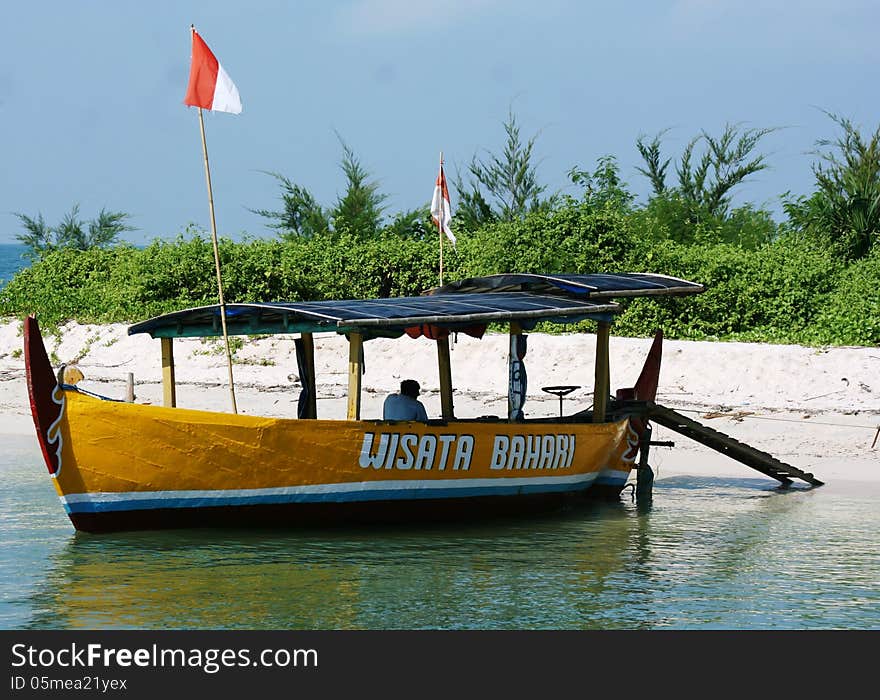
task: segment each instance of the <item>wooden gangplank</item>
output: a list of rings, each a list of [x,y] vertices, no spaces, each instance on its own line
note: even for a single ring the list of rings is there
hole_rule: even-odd
[[[768,453],[741,442],[728,435],[700,423],[669,408],[646,401],[643,413],[651,420],[700,443],[787,485],[791,484],[795,477],[815,486],[820,486],[824,483],[811,474],[779,460]]]

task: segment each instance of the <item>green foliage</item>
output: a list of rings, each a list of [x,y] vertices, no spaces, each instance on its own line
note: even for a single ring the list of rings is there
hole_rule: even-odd
[[[516,222],[499,222],[474,232],[463,232],[456,248],[446,249],[446,280],[504,272],[558,272],[649,271],[697,281],[706,286],[706,293],[693,297],[631,300],[615,324],[616,334],[645,336],[661,326],[670,338],[758,340],[780,342],[879,344],[876,309],[880,307],[880,255],[875,254],[849,267],[829,248],[789,233],[752,251],[727,243],[686,244],[644,236],[637,217],[607,200],[603,206],[571,199],[551,212],[536,212]],[[0,313],[20,315],[36,311],[44,323],[56,324],[72,318],[89,322],[132,321],[174,310],[217,302],[211,241],[197,235],[170,242],[156,241],[143,250],[125,247],[84,251],[58,249],[16,275],[0,293]],[[369,240],[339,232],[289,240],[220,241],[220,254],[228,302],[363,298],[416,295],[438,284],[438,248],[435,236],[402,235],[388,227]]]
[[[652,198],[647,205],[632,214],[638,228],[655,240],[669,240],[682,244],[692,243],[703,244],[728,243],[752,250],[773,240],[779,234],[778,227],[767,210],[754,208],[750,203],[733,209],[724,216],[714,215],[702,205],[681,195],[678,190],[668,190]]]
[[[704,131],[688,143],[681,157],[680,163],[676,170],[679,182],[679,189],[685,199],[698,203],[714,216],[725,216],[730,205],[730,191],[750,176],[768,167],[764,155],[752,155],[760,140],[776,129],[746,129],[741,132],[737,126],[727,125],[719,137],[714,137]],[[691,164],[695,147],[702,142],[706,147],[696,166]]]
[[[537,135],[523,143],[515,116],[511,110],[503,125],[507,138],[502,154],[488,153],[485,159],[473,157],[468,167],[470,178],[466,185],[460,177],[455,178],[454,185],[459,200],[455,220],[458,225],[457,229],[472,230],[497,222],[509,222],[523,218],[531,213],[552,208],[555,197],[542,198],[547,186],[539,184],[536,167],[533,161],[533,150]]]
[[[269,227],[278,230],[284,239],[309,238],[333,232],[364,238],[375,236],[381,229],[384,216],[384,203],[388,196],[380,192],[378,183],[370,179],[370,175],[350,147],[340,137],[343,153],[340,165],[346,180],[346,189],[332,207],[323,208],[305,187],[276,172],[266,173],[280,182],[283,208],[279,211],[260,209],[250,210],[272,221]],[[407,212],[403,217],[417,218],[420,212]]]
[[[768,166],[754,149],[771,130],[727,127],[717,139],[704,132],[690,142],[676,164],[677,186],[665,183],[672,160],[661,155],[662,134],[637,143],[653,193],[646,205],[636,205],[613,156],[600,157],[592,170],[572,168],[568,175],[581,195],[545,197],[533,164],[534,138],[523,144],[512,112],[504,125],[508,142],[502,154],[471,162],[469,185],[457,184],[460,200],[456,215],[458,244],[444,249],[445,280],[507,272],[597,272],[648,271],[697,281],[707,287],[704,294],[691,297],[628,300],[614,328],[617,334],[647,336],[660,326],[670,338],[880,345],[880,249],[877,245],[880,183],[880,131],[866,139],[849,121],[831,116],[844,132],[836,142],[823,141],[822,162],[814,167],[818,189],[810,198],[787,199],[788,222],[778,226],[767,211],[749,204],[733,208],[730,192],[750,175]],[[268,173],[281,184],[282,211],[259,211],[283,235],[277,240],[220,241],[219,248],[227,302],[338,299],[417,295],[439,283],[438,235],[427,207],[399,213],[385,224],[385,197],[344,141],[342,164],[347,189],[331,207],[321,207],[306,189],[277,173]],[[76,206],[57,227],[48,226],[42,216],[17,215],[26,232],[20,236],[38,259],[0,290],[0,314],[38,313],[48,327],[72,319],[89,322],[132,321],[175,310],[218,302],[212,244],[204,233],[192,230],[172,241],[155,241],[144,249],[110,245],[125,227],[126,214],[102,211],[92,222],[81,222]],[[587,322],[573,328],[594,330]]]
[[[276,172],[266,172],[280,183],[283,208],[280,212],[262,209],[252,211],[274,222],[269,227],[280,231],[284,238],[297,237],[309,238],[327,232],[330,226],[329,216],[317,202],[307,189],[291,181],[288,177]]]
[[[212,242],[199,234],[169,242],[157,240],[142,250],[126,247],[80,251],[60,248],[17,274],[0,292],[0,315],[37,313],[43,323],[56,324],[73,318],[85,322],[134,321],[174,310],[218,303]],[[322,234],[311,238],[286,241],[249,240],[238,244],[223,238],[219,246],[226,302],[301,300],[354,297],[382,297],[418,294],[438,283],[439,258],[435,240],[399,235],[389,230],[367,240],[347,234]],[[455,264],[455,252],[450,251],[450,261]]]
[[[827,295],[826,302],[817,315],[815,322],[803,339],[810,343],[880,346],[880,251],[876,246],[874,250],[868,257],[839,270],[833,290]]]
[[[405,211],[397,214],[385,229],[385,233],[403,238],[410,237],[436,240],[438,233],[430,213],[430,208],[427,204],[419,209]]]
[[[352,236],[341,236],[300,252],[310,263],[301,278],[303,298],[321,299],[328,298],[362,298],[417,295],[426,289],[438,285],[439,253],[434,239],[426,241],[410,237],[401,237],[389,232],[383,232],[373,239],[364,241]]]
[[[664,159],[661,154],[662,138],[668,130],[661,131],[649,142],[641,135],[635,144],[646,166],[637,168],[651,183],[653,194],[644,210],[644,214],[655,237],[666,238],[679,242],[727,242],[754,248],[772,239],[776,232],[776,227],[768,212],[748,205],[731,211],[732,190],[752,175],[768,167],[763,154],[753,155],[760,141],[776,129],[741,129],[735,125],[727,125],[719,137],[703,131],[687,144],[676,166],[678,185],[670,188],[665,181],[671,158]]]
[[[619,166],[615,157],[610,154],[599,158],[595,169],[591,172],[574,167],[569,172],[569,179],[576,185],[583,187],[584,191],[582,198],[589,206],[596,208],[603,208],[607,205],[625,212],[631,212],[635,197],[628,189],[620,174]]]
[[[706,292],[697,296],[656,300],[638,299],[631,302],[615,327],[617,333],[643,335],[653,328],[662,328],[671,337],[799,342],[814,336],[814,327],[826,294],[832,289],[841,264],[827,250],[791,239],[782,239],[752,252],[730,244],[684,245],[668,241],[656,245],[646,252],[644,267],[654,272],[697,281],[706,286]]]
[[[88,250],[96,248],[105,248],[117,243],[121,233],[135,229],[125,222],[130,216],[126,213],[102,209],[94,219],[86,221],[79,218],[79,205],[75,204],[58,225],[51,227],[47,225],[41,212],[34,218],[22,213],[14,213],[26,230],[15,237],[29,249],[27,255],[33,259],[37,259],[56,249],[69,248],[79,250]]]
[[[347,187],[344,195],[339,198],[331,214],[333,225],[336,231],[346,230],[356,236],[365,237],[373,236],[380,230],[383,217],[384,205],[387,196],[379,192],[378,183],[370,180],[370,176],[348,145],[342,142],[343,154],[341,166],[346,177]]]
[[[611,202],[598,209],[589,202],[573,202],[550,212],[535,212],[518,221],[500,222],[460,236],[456,249],[457,257],[453,265],[448,265],[450,279],[455,276],[464,277],[510,272],[536,273],[550,271],[583,272],[619,271],[627,268],[635,245],[628,219]]]
[[[46,223],[41,212],[34,218],[22,213],[15,213],[24,227],[25,232],[16,236],[17,239],[28,248],[27,255],[33,259],[40,257],[54,247],[53,231]]]
[[[155,241],[130,260],[131,281],[118,291],[124,300],[125,309],[143,308],[145,317],[161,313],[169,307],[184,308],[216,303],[216,276],[212,245],[209,240],[197,235],[189,239],[179,237],[175,242]]]
[[[854,260],[865,256],[880,239],[880,127],[868,138],[849,120],[833,114],[828,115],[841,129],[843,133],[834,140],[820,140],[817,144],[820,148],[831,149],[817,152],[821,162],[813,165],[817,190],[809,197],[787,197],[785,208],[793,228],[811,238],[831,244],[845,259]]]
[[[106,249],[77,250],[73,248],[60,248],[48,252],[30,267],[20,270],[0,292],[0,313],[22,315],[38,311],[41,319],[50,325],[72,319],[88,322],[110,321],[122,317],[127,307],[123,299],[133,259],[140,253],[133,248],[122,246]]]
[[[661,155],[661,146],[662,138],[670,129],[666,129],[655,135],[649,144],[645,142],[645,135],[640,136],[637,140],[637,149],[645,162],[645,168],[637,167],[637,170],[647,177],[651,183],[653,194],[662,195],[666,190],[666,173],[671,162],[671,158],[663,159]]]
[[[769,243],[779,236],[781,232],[779,226],[773,219],[771,213],[767,210],[747,203],[742,206],[732,209],[724,219],[719,222],[719,241],[735,244],[747,249],[752,250]]]

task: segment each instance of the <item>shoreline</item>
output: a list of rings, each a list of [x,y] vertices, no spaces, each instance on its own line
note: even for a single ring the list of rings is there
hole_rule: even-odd
[[[880,419],[880,348],[810,348],[801,346],[666,340],[657,401],[813,474],[823,480],[880,481],[880,442],[871,448]],[[160,343],[146,335],[129,336],[124,324],[86,325],[67,323],[59,335],[44,338],[54,364],[76,363],[85,375],[81,388],[106,396],[123,398],[129,371],[134,374],[136,402],[161,403]],[[592,334],[552,335],[530,333],[525,363],[528,374],[526,415],[533,417],[557,415],[559,400],[541,391],[541,385],[581,384],[562,404],[566,414],[590,405],[595,338]],[[248,340],[235,352],[236,397],[242,413],[295,418],[299,386],[292,336],[273,336]],[[382,401],[407,377],[419,380],[428,416],[440,415],[439,388],[434,343],[426,339],[369,340],[365,345],[362,409],[363,418],[380,418]],[[507,370],[507,334],[489,334],[480,341],[460,334],[451,351],[456,414],[465,417],[506,414]],[[175,340],[179,407],[226,412],[230,404],[222,341]],[[0,435],[33,437],[21,349],[19,321],[0,321]],[[675,441],[675,450],[653,448],[651,462],[659,467],[658,479],[680,474],[767,478],[763,475],[658,425],[652,439]],[[314,338],[319,418],[341,419],[345,416],[347,379],[347,341],[341,336],[320,335]],[[630,387],[639,373],[651,340],[611,337],[611,387]]]

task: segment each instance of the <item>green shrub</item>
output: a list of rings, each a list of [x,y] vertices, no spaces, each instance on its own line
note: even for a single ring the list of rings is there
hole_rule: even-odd
[[[538,212],[528,215],[524,220],[492,224],[472,233],[464,233],[460,236],[455,260],[457,265],[447,278],[478,276],[509,272],[535,273],[546,272],[590,272],[623,271],[628,269],[631,260],[637,257],[637,239],[631,229],[629,218],[611,203],[598,208],[584,202],[571,202],[568,206],[549,212]]]
[[[871,255],[841,270],[836,278],[834,288],[817,314],[815,322],[804,335],[804,340],[808,342],[837,345],[857,345],[880,346],[880,251],[876,247]]]
[[[38,262],[18,272],[0,292],[0,313],[22,315],[36,312],[48,325],[74,318],[86,322],[112,321],[125,314],[131,264],[140,252],[130,247],[116,247],[109,249],[94,249],[83,251],[67,248],[59,249],[47,254]]]
[[[683,245],[669,241],[656,244],[646,253],[645,270],[700,282],[707,289],[703,294],[682,298],[636,299],[630,302],[614,328],[617,334],[646,335],[656,328],[662,327],[668,336],[698,339],[713,338],[791,342],[810,335],[825,296],[833,287],[840,263],[826,250],[792,240],[782,239],[751,252],[729,244],[701,245]]]
[[[624,311],[614,324],[615,335],[647,336],[660,326],[670,338],[708,339],[872,345],[880,343],[877,310],[880,306],[880,252],[847,267],[829,248],[789,234],[751,250],[729,243],[689,244],[655,238],[634,227],[644,219],[611,204],[569,200],[555,211],[532,213],[520,221],[496,223],[473,232],[461,232],[457,247],[444,247],[445,281],[504,272],[653,272],[696,281],[707,287],[704,294],[690,297],[624,300]],[[38,313],[45,324],[56,324],[72,318],[85,322],[135,321],[177,309],[217,303],[212,242],[201,234],[169,241],[156,241],[142,250],[128,247],[84,251],[58,250],[17,274],[0,292],[0,314]],[[439,283],[439,253],[436,235],[403,235],[390,228],[369,239],[353,235],[345,230],[287,240],[220,241],[220,254],[227,302],[340,299],[417,295]],[[593,330],[589,323],[560,327],[565,330]]]

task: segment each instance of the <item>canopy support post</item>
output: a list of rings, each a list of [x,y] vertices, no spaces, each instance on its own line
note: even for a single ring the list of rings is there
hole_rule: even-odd
[[[360,415],[362,368],[362,361],[363,338],[361,333],[355,332],[349,333],[349,360],[348,383],[348,401],[347,416],[348,420],[360,420]]]
[[[593,423],[601,423],[605,421],[608,397],[610,393],[610,375],[609,356],[610,322],[606,321],[599,321],[596,336],[596,351],[593,412]]]
[[[312,333],[302,333],[301,336],[305,363],[308,369],[308,395],[307,418],[312,419],[317,419],[316,400],[316,383],[315,372],[314,349],[314,341]]]
[[[454,417],[454,412],[451,371],[451,366],[449,340],[448,336],[443,338],[436,338],[438,357],[441,407],[441,416],[443,420],[452,420]]]
[[[160,338],[161,346],[162,375],[163,393],[163,405],[167,407],[176,407],[176,395],[175,372],[173,353],[173,339],[169,337],[164,337]]]

